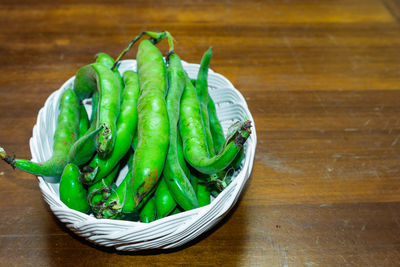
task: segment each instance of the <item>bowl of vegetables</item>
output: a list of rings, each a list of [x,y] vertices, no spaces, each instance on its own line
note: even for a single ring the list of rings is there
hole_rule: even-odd
[[[38,175],[39,185],[44,198],[57,218],[76,234],[98,245],[129,251],[159,248],[164,249],[181,246],[209,229],[224,217],[236,202],[252,170],[257,140],[254,121],[244,98],[225,77],[208,68],[211,56],[211,48],[204,55],[200,65],[184,62],[174,52],[171,38],[169,54],[164,58],[154,44],[170,34],[145,32],[152,39],[140,42],[136,59],[121,60],[122,55],[130,49],[132,42],[116,61],[104,53],[97,54],[96,62],[83,67],[48,98],[39,113],[30,143],[32,161],[13,159],[1,148],[0,155],[5,161],[15,167]]]

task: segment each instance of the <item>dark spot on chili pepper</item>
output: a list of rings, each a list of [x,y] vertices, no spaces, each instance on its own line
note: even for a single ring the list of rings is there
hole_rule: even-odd
[[[111,192],[111,188],[109,187],[105,187],[103,190],[103,192],[107,193],[110,192]]]
[[[100,148],[101,146],[100,142],[98,145],[97,143],[96,152],[100,153],[101,152]]]
[[[139,192],[138,194],[136,194],[134,201],[135,205],[134,208],[137,208],[138,206],[145,196],[145,194],[143,193],[140,194]]]
[[[237,132],[234,136],[234,141],[236,146],[238,146],[242,147],[248,138],[243,137],[241,133]],[[251,121],[248,120],[244,122],[241,128],[242,131],[245,131],[251,133]]]
[[[251,122],[252,121],[248,120],[244,122],[242,128],[242,130],[247,130],[251,128]]]
[[[104,129],[101,134],[106,137],[106,136],[110,135],[111,132],[109,128],[108,127],[104,127]]]
[[[15,168],[15,155],[13,152],[13,157],[11,157],[7,155],[5,156],[4,161],[11,165],[13,168],[14,170]]]
[[[94,170],[94,168],[90,166],[86,166],[85,169],[85,171],[89,172],[93,172]]]
[[[243,135],[238,135],[235,139],[234,141],[236,146],[242,147],[247,139],[242,136]]]
[[[150,41],[151,42],[154,44],[155,44],[159,41],[155,38],[152,37],[149,39]]]
[[[79,177],[79,179],[81,183],[85,183],[88,182],[85,178],[84,174],[81,174]]]
[[[169,62],[169,59],[172,54],[176,54],[175,53],[173,50],[169,52],[166,58],[166,61]]]

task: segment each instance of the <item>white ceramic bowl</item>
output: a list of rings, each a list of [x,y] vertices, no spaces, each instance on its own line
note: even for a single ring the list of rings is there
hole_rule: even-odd
[[[235,173],[230,185],[207,206],[173,215],[150,223],[143,223],[119,220],[97,219],[92,215],[84,214],[70,209],[62,203],[59,197],[59,186],[57,182],[47,177],[38,177],[39,185],[45,200],[59,220],[66,224],[66,226],[76,234],[83,237],[96,244],[108,247],[114,246],[118,250],[132,251],[157,248],[166,249],[180,246],[193,239],[209,229],[224,217],[236,202],[252,170],[256,146],[256,131],[253,118],[243,97],[224,76],[209,70],[209,92],[216,105],[217,113],[226,134],[228,128],[233,122],[246,118],[252,121],[252,133],[245,145],[245,158],[239,171]],[[65,89],[72,87],[74,80],[73,76],[58,90],[51,94],[38,114],[37,122],[33,129],[33,135],[29,142],[33,161],[38,162],[44,161],[52,155],[53,139],[58,113],[58,104],[60,96]],[[191,78],[195,78],[200,65],[183,62],[183,66]],[[136,70],[136,60],[123,60],[120,66],[121,73],[127,70]],[[117,184],[121,182],[127,170],[125,167],[118,178]]]

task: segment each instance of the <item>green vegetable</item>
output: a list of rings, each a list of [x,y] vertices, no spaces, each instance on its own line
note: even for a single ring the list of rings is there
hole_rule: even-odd
[[[209,96],[208,99],[207,105],[209,118],[210,130],[212,135],[215,151],[217,154],[221,152],[224,146],[225,142],[225,138],[224,134],[223,129],[217,116],[216,109],[213,99]]]
[[[116,122],[119,114],[120,106],[120,94],[121,90],[117,78],[111,70],[105,66],[99,63],[95,63],[83,67],[77,72],[74,84],[74,90],[80,100],[84,99],[92,95],[95,90],[97,89],[99,93],[99,99],[97,128],[103,125],[103,129],[99,135],[97,151],[104,157],[110,153],[114,146],[116,135]]]
[[[132,71],[126,71],[124,74],[124,80],[126,85],[123,94],[121,108],[117,123],[116,139],[114,148],[111,152],[109,156],[105,158],[97,155],[93,158],[87,167],[83,168],[82,181],[89,184],[95,183],[108,174],[118,163],[128,151],[132,142],[133,136],[135,134],[137,126],[137,103],[139,95],[139,86],[138,75]]]
[[[92,185],[88,188],[88,197],[89,203],[95,213],[99,212],[103,205],[106,200],[110,197],[111,193],[111,186],[114,181],[119,170],[119,165],[118,165],[114,167],[114,168],[108,175],[96,183]]]
[[[209,63],[211,58],[212,50],[211,46],[205,53],[202,58],[200,67],[196,83],[196,91],[201,115],[201,119],[208,152],[208,156],[212,158],[215,154],[215,151],[213,141],[213,139],[210,128],[210,123],[207,106],[208,102],[208,82],[207,82]]]
[[[207,174],[210,174],[218,172],[226,168],[233,160],[242,147],[244,143],[251,134],[250,127],[251,129],[250,121],[243,123],[232,133],[223,150],[217,155],[213,157],[209,157],[202,124],[200,107],[195,89],[186,74],[186,86],[181,100],[180,117],[180,131],[182,138],[185,159],[189,164],[200,172]]]
[[[195,184],[196,192],[197,200],[198,198],[199,207],[202,207],[207,205],[210,204],[211,201],[210,196],[210,190],[206,183],[204,183],[204,180],[200,180],[200,179],[194,176],[192,176],[192,183]]]
[[[60,193],[60,198],[62,202],[70,208],[82,212],[87,213],[90,208],[87,199],[87,192],[79,180],[79,169],[76,165],[72,164],[68,164],[64,169],[61,177],[59,189]]]
[[[132,174],[133,179],[132,184],[132,188],[135,207],[137,207],[144,197],[153,189],[159,178],[163,169],[168,147],[168,133],[169,129],[168,120],[168,116],[164,97],[167,89],[167,83],[165,65],[160,51],[149,40],[145,40],[140,43],[137,54],[137,64],[141,93],[138,102],[137,110],[138,112],[138,142],[133,159]]]
[[[141,222],[148,223],[154,221],[156,218],[156,214],[155,201],[154,197],[150,198],[149,198],[142,208],[139,213]]]
[[[129,214],[134,213],[140,210],[144,203],[146,203],[149,198],[153,197],[152,193],[154,192],[155,187],[151,190],[147,196],[143,198],[142,202],[137,206],[135,207],[132,190],[132,175],[130,170],[119,186],[117,188],[106,201],[100,210],[96,215],[99,218],[107,218],[114,219],[118,218],[122,214]]]
[[[98,109],[99,99],[99,92],[97,91],[95,91],[92,96],[92,109],[90,121],[90,128],[91,126],[94,130],[97,125],[98,117],[97,111]]]
[[[183,91],[185,87],[185,73],[182,67],[180,59],[177,54],[171,52],[168,58],[168,80],[169,88],[166,101],[168,114],[169,126],[169,145],[167,157],[163,173],[165,177],[165,182],[168,187],[171,194],[175,200],[183,209],[188,210],[193,209],[198,207],[198,203],[196,197],[196,195],[190,182],[182,167],[185,163],[178,159],[178,149],[182,149],[178,144],[178,133],[177,126],[179,119],[180,102]]]
[[[53,153],[50,159],[44,162],[39,163],[35,163],[31,161],[22,159],[16,159],[7,155],[4,149],[0,147],[0,158],[5,161],[13,167],[29,173],[42,176],[57,177],[61,175],[68,161],[68,154],[70,149],[76,140],[77,140],[79,128],[79,119],[80,111],[78,98],[71,89],[67,89],[61,96],[59,107],[60,112],[57,121],[57,126],[54,135]]]
[[[80,113],[79,128],[79,132],[78,139],[85,135],[90,126],[89,118],[84,105],[82,104],[80,104]]]
[[[124,83],[123,79],[118,70],[118,68],[113,68],[113,67],[115,63],[114,59],[112,57],[105,53],[98,53],[96,56],[96,63],[99,63],[107,67],[108,68],[112,69],[113,72],[118,82],[118,85],[120,89],[122,95],[124,87]]]
[[[157,217],[157,219],[163,218],[169,215],[175,208],[177,206],[175,201],[169,190],[165,181],[165,176],[161,177],[156,189],[155,192],[154,199],[155,197],[155,202]]]
[[[93,156],[96,150],[96,142],[98,134],[102,129],[102,125],[99,128],[92,131],[89,130],[88,133],[83,136],[74,143],[71,148],[68,155],[68,162],[76,165],[79,166],[88,162]]]

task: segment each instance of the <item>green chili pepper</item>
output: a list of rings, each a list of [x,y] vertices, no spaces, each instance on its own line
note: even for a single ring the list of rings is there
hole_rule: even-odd
[[[121,194],[130,195],[132,189],[134,207],[132,209],[137,209],[144,197],[154,190],[154,187],[161,173],[164,163],[168,145],[168,123],[164,97],[166,89],[165,65],[160,51],[155,47],[151,41],[146,40],[141,42],[137,55],[138,70],[141,92],[138,103],[138,142],[132,164],[133,168],[131,168],[132,176],[128,174],[117,189],[111,200],[107,202],[103,212],[102,213],[104,217],[112,217],[123,209],[125,200],[130,198],[124,196],[123,201],[121,199]],[[154,43],[158,42],[165,37],[167,33],[162,33],[142,32],[130,42],[126,49],[119,55],[112,69],[117,65],[119,60],[129,51],[132,46],[139,38],[145,34],[151,36]]]
[[[170,48],[173,50],[173,39],[169,32],[156,32],[144,31],[140,33],[133,39],[131,41],[125,49],[121,52],[111,69],[113,70],[118,64],[119,62],[123,57],[142,36],[147,35],[152,38],[152,43],[155,44],[162,40],[166,36],[168,36],[168,40]]]
[[[131,173],[129,170],[127,174],[121,183],[117,188],[105,202],[103,206],[99,210],[99,212],[95,215],[99,218],[105,218],[114,219],[124,212],[129,213],[135,212],[133,199],[131,191],[132,186],[131,185]]]
[[[99,52],[101,53],[96,54],[96,63],[99,63],[107,67],[112,68],[115,62],[113,58],[107,54],[103,52]]]
[[[80,106],[80,115],[79,134],[78,139],[85,135],[91,126],[91,122],[96,119],[97,115],[98,104],[99,98],[98,91],[94,91],[92,97],[92,111],[90,121],[84,105],[82,103]],[[104,53],[100,53],[96,55],[96,62],[110,67],[114,64],[114,60],[111,57]],[[94,130],[96,125],[92,126],[91,130]]]
[[[119,170],[119,165],[118,165],[114,167],[114,168],[108,175],[96,183],[92,185],[88,188],[88,197],[89,203],[95,213],[99,212],[105,201],[111,194],[111,186],[114,181]]]
[[[92,109],[90,121],[90,128],[91,126],[94,130],[97,125],[98,117],[97,113],[99,100],[99,92],[97,91],[95,91],[92,96]]]
[[[82,212],[87,213],[90,208],[87,199],[87,192],[79,180],[79,168],[73,164],[69,164],[65,166],[62,174],[59,188],[61,201],[65,204],[70,208]]]
[[[225,141],[225,137],[223,131],[223,129],[218,118],[214,102],[210,96],[209,96],[208,100],[208,104],[207,104],[210,122],[210,128],[212,135],[214,144],[215,152],[220,153],[224,147]],[[239,152],[238,154],[232,162],[230,166],[234,169],[236,170],[240,167],[241,163],[245,156],[243,147]]]
[[[73,90],[78,97],[79,101],[81,101],[91,96],[97,86],[97,81],[95,78],[91,79],[89,78],[88,80],[88,76],[90,77],[87,73],[91,71],[91,65],[86,65],[78,70],[75,77]]]
[[[251,133],[250,128],[251,128],[250,121],[243,123],[232,135],[219,155],[209,158],[202,125],[201,113],[195,89],[186,74],[187,83],[181,100],[180,117],[180,131],[182,138],[185,158],[189,164],[202,173],[209,174],[218,172],[226,168],[233,160]]]
[[[209,96],[208,99],[207,105],[209,117],[210,127],[211,132],[216,153],[220,153],[222,150],[224,146],[225,142],[225,138],[224,134],[223,129],[217,116],[216,109],[213,99]]]
[[[140,43],[137,54],[137,64],[141,93],[138,102],[137,110],[138,112],[138,142],[133,159],[132,176],[133,180],[132,184],[132,188],[135,207],[137,207],[142,200],[154,187],[163,169],[168,147],[168,116],[164,97],[166,92],[167,86],[166,71],[163,59],[160,51],[148,40],[145,40]]]
[[[150,196],[152,192],[146,196],[136,209],[134,208],[135,204],[133,199],[132,186],[132,176],[131,172],[133,157],[134,154],[130,154],[133,156],[130,156],[127,163],[129,170],[125,177],[121,183],[117,188],[105,202],[100,211],[95,215],[99,218],[106,218],[115,219],[119,217],[121,213],[128,214],[137,212]]]
[[[121,95],[122,95],[124,86],[124,82],[123,79],[118,70],[118,68],[113,68],[113,67],[115,63],[114,59],[112,57],[105,53],[98,53],[96,56],[96,62],[101,64],[113,70],[114,75],[118,81],[119,86],[121,91]]]
[[[93,183],[97,181],[108,174],[122,158],[127,152],[132,142],[133,136],[136,131],[137,125],[137,103],[139,96],[139,83],[137,74],[132,71],[126,71],[124,74],[124,79],[126,85],[123,94],[121,108],[117,123],[117,128],[115,146],[113,150],[108,157],[104,158],[99,155],[95,156],[88,165],[87,167],[83,168],[82,176],[81,178],[84,183]]]
[[[239,169],[241,165],[241,163],[245,157],[244,151],[243,147],[235,158],[231,165],[231,167],[235,170]]]
[[[165,181],[165,176],[164,176],[162,177],[161,177],[154,194],[156,210],[157,215],[157,219],[163,218],[169,215],[175,208],[177,204],[176,203],[172,195],[169,190]]]
[[[200,180],[200,179],[193,175],[192,176],[192,183],[197,185],[193,186],[196,188],[196,195],[198,200],[199,206],[200,207],[206,206],[206,205],[210,204],[211,200],[210,195],[210,190],[207,184],[207,183],[204,182],[204,180]]]
[[[208,98],[207,105],[210,128],[210,129],[214,145],[215,152],[218,154],[223,148],[225,143],[225,139],[223,129],[218,118],[216,110],[215,104],[211,96],[208,93]],[[194,87],[196,87],[197,79],[190,79]],[[202,60],[201,64],[209,64],[209,61],[205,60],[205,61]],[[202,75],[202,79],[206,79],[207,81],[207,76]],[[200,69],[203,69],[203,66],[201,66]],[[208,81],[205,82],[208,84]]]
[[[99,63],[95,63],[81,68],[77,73],[74,84],[74,89],[80,100],[88,97],[97,89],[99,93],[99,101],[97,129],[101,124],[103,127],[98,139],[98,144],[97,151],[104,157],[112,151],[115,141],[116,121],[118,117],[120,106],[120,86],[113,72],[105,66]]]
[[[224,147],[225,143],[225,138],[222,127],[217,116],[215,105],[213,100],[208,93],[208,68],[211,57],[211,47],[204,55],[202,59],[200,68],[197,79],[195,83],[197,85],[196,89],[202,89],[197,91],[197,93],[199,100],[202,113],[202,116],[203,121],[208,119],[203,114],[205,112],[204,108],[207,108],[208,112],[209,126],[209,129],[205,130],[205,133],[208,147],[210,145],[208,141],[211,136],[207,135],[211,133],[214,146],[214,150],[217,154],[221,152]],[[227,172],[224,170],[217,173],[211,175],[205,180],[209,180],[199,187],[208,187],[207,189],[203,188],[201,190],[205,192],[209,191],[216,197],[229,183],[227,182],[229,175],[227,178]],[[231,164],[228,168],[231,168],[232,164],[238,161],[243,150],[242,148]],[[208,95],[207,99],[203,96],[207,94]],[[208,127],[206,124],[205,127]]]
[[[135,203],[133,198],[132,187],[132,171],[130,170],[125,177],[121,183],[117,188],[106,201],[101,210],[96,216],[99,218],[103,218],[116,219],[120,214],[124,213],[128,214],[136,212],[141,209],[144,203],[151,197],[155,189],[155,187],[144,197],[137,207],[135,207]]]
[[[155,185],[163,168],[168,145],[168,123],[164,97],[166,88],[165,66],[160,52],[150,40],[141,41],[137,54],[138,70],[141,91],[137,107],[138,117],[137,143],[134,147],[135,152],[130,170],[122,182],[104,205],[103,210],[97,215],[106,218],[116,218],[121,212],[131,213],[141,208],[141,206],[155,189]],[[154,33],[143,32],[130,42],[128,46],[120,55],[117,59],[115,66],[118,62],[132,46],[143,34],[147,34],[153,37],[153,43],[157,42],[166,36],[166,33]]]
[[[83,136],[74,143],[71,148],[68,155],[68,162],[76,165],[79,166],[88,162],[93,156],[96,150],[96,142],[98,134],[102,129],[102,125],[99,128],[93,131],[89,132],[85,135]]]
[[[87,112],[85,108],[84,104],[80,104],[80,113],[79,128],[79,132],[78,139],[79,139],[86,134],[86,133],[89,128],[90,123],[89,120]]]
[[[188,177],[190,181],[190,171],[188,167],[184,158],[183,149],[182,139],[178,130],[177,132],[177,155],[179,163],[187,178]]]
[[[207,148],[209,157],[213,157],[215,155],[215,151],[214,147],[213,140],[210,128],[210,124],[207,106],[208,102],[208,84],[207,80],[209,64],[211,58],[212,52],[211,46],[204,54],[202,58],[200,67],[196,83],[196,91],[198,99],[202,122],[204,134],[206,141]]]
[[[224,134],[223,129],[217,115],[215,104],[213,100],[208,93],[207,107],[208,111],[209,123],[211,133],[214,145],[215,152],[220,153],[224,146],[225,142],[225,138]],[[203,56],[197,80],[191,79],[192,84],[196,87],[197,92],[199,97],[199,90],[197,90],[200,84],[203,89],[202,93],[205,94],[205,88],[208,88],[208,68],[211,57],[211,47]],[[242,148],[233,161],[230,166],[236,170],[240,167],[241,162],[244,157],[244,151]],[[221,174],[225,178],[225,172]]]
[[[155,220],[156,218],[156,212],[155,201],[154,197],[150,198],[149,198],[142,208],[139,213],[141,221],[141,222],[148,223],[149,223]]]
[[[79,128],[79,116],[80,112],[78,99],[73,90],[67,89],[61,96],[59,107],[60,112],[57,121],[57,126],[53,137],[54,141],[52,157],[47,161],[39,163],[35,163],[31,161],[22,159],[16,159],[7,155],[3,148],[0,148],[0,157],[9,164],[14,167],[29,173],[42,176],[57,177],[61,175],[67,163],[68,155],[70,149],[74,142],[77,140]]]
[[[180,101],[185,85],[185,73],[182,67],[179,56],[172,52],[168,57],[168,72],[167,70],[169,87],[166,100],[169,124],[169,145],[167,157],[163,173],[165,177],[165,182],[167,185],[171,194],[175,200],[183,209],[188,210],[193,209],[198,207],[198,205],[195,192],[181,165],[185,165],[184,161],[178,159],[178,140],[177,127],[179,116]]]

